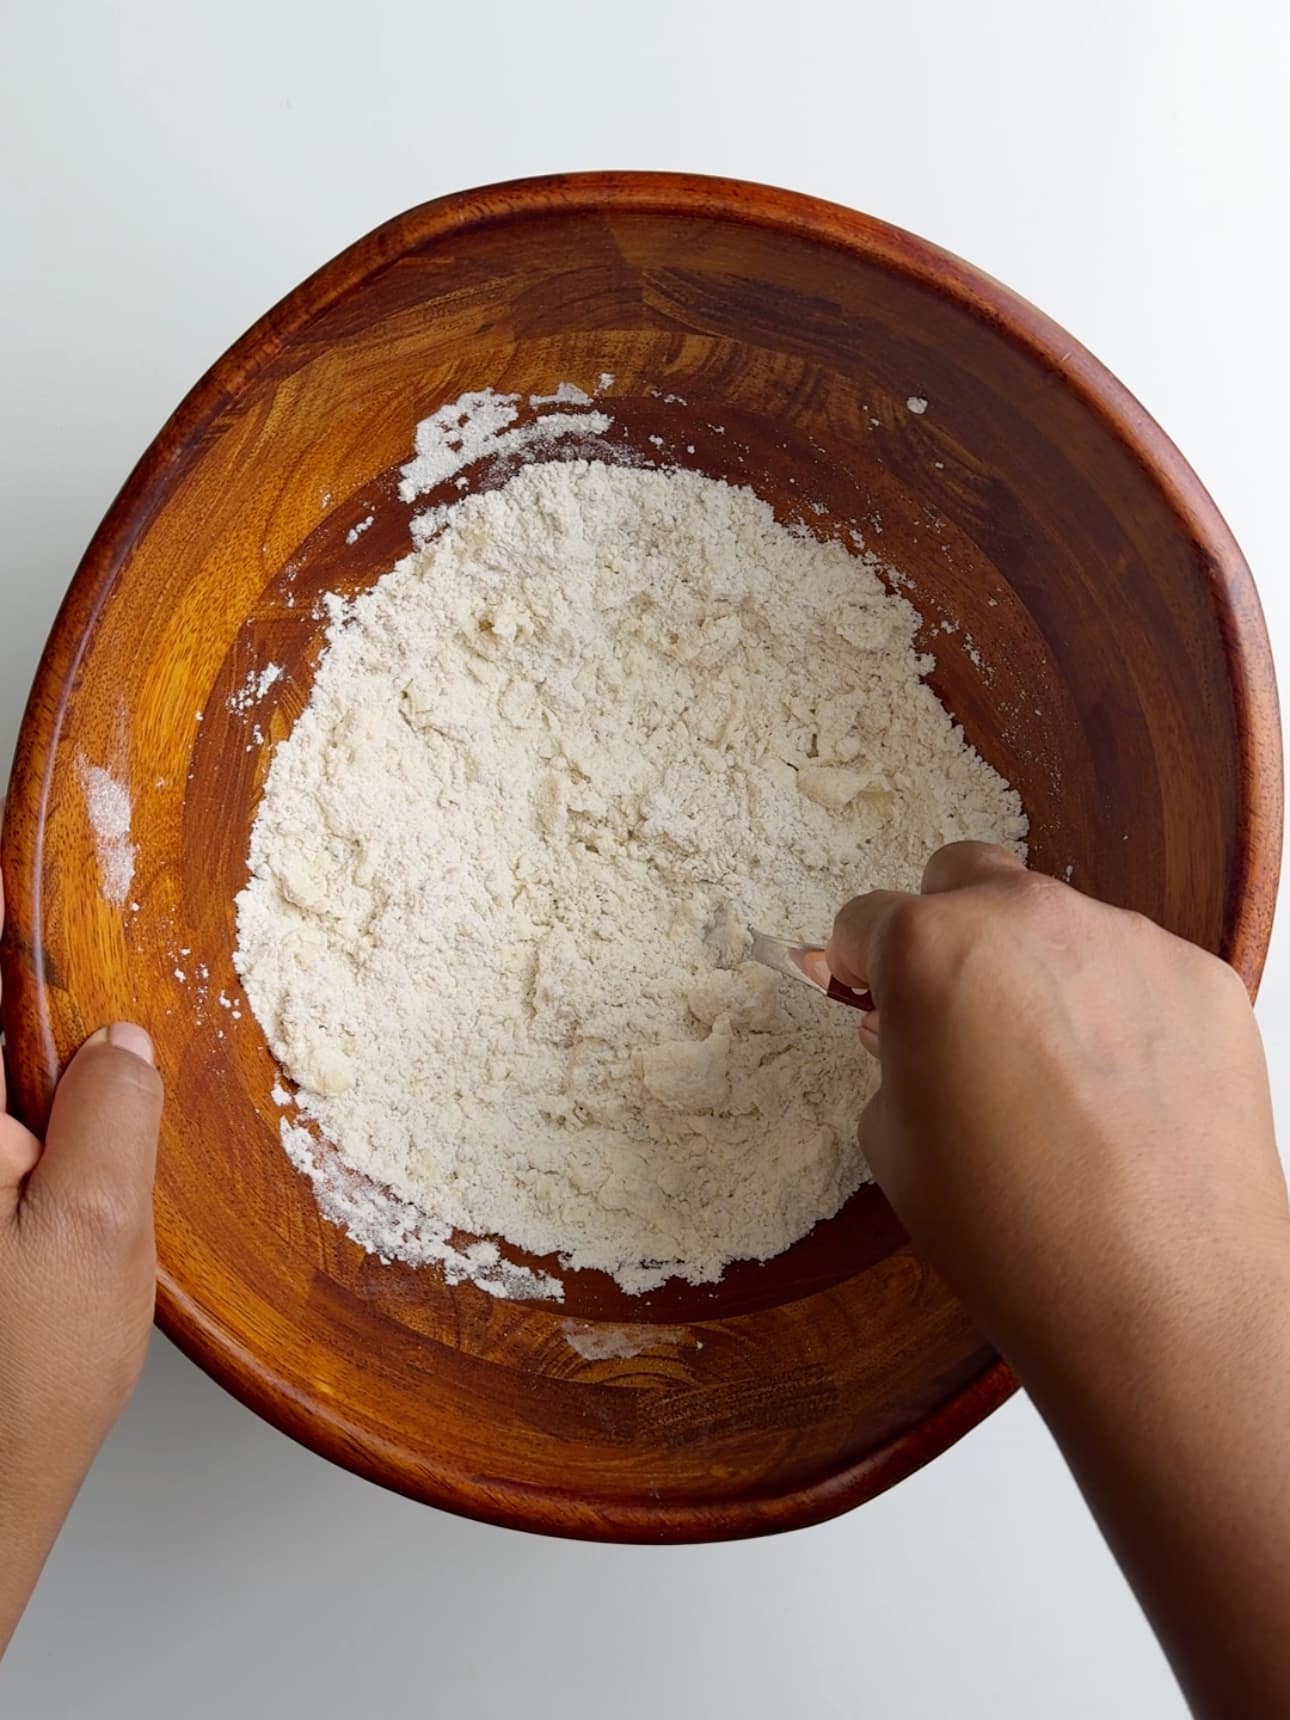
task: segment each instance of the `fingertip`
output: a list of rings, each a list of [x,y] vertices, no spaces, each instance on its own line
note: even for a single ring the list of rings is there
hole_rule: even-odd
[[[83,1054],[105,1046],[128,1052],[132,1057],[155,1069],[155,1051],[150,1035],[141,1027],[136,1024],[127,1022],[116,1022],[97,1029],[84,1040],[74,1057],[73,1062]]]
[[[848,960],[844,950],[835,940],[831,939],[825,948],[823,958],[831,977],[853,991],[867,988],[867,979],[854,968],[853,963]]]
[[[108,1043],[137,1057],[150,1066],[155,1067],[155,1054],[150,1035],[141,1027],[131,1022],[116,1022],[104,1030]]]
[[[88,1036],[64,1070],[59,1087],[80,1090],[87,1084],[101,1094],[119,1087],[136,1089],[142,1094],[159,1099],[163,1084],[155,1064],[155,1052],[151,1038],[143,1028],[129,1022],[116,1022],[100,1028]]]
[[[835,976],[823,950],[811,948],[803,950],[797,958],[797,964],[810,980],[822,991],[827,991],[830,983]]]
[[[41,1146],[39,1140],[19,1123],[16,1118],[0,1114],[0,1198],[6,1205],[15,1198],[20,1185],[34,1168],[40,1158]]]
[[[91,1034],[68,1065],[55,1091],[43,1152],[35,1172],[31,1191],[54,1209],[73,1210],[98,1197],[122,1210],[148,1211],[164,1096],[162,1081],[153,1061],[151,1040],[144,1030],[128,1023],[114,1023]]]
[[[858,971],[857,962],[859,955],[863,953],[864,944],[856,929],[860,899],[855,899],[844,906],[835,917],[832,929],[823,951],[823,960],[831,976],[844,985],[856,989],[867,984],[867,978]]]
[[[852,899],[838,912],[824,954],[834,977],[852,990],[869,991],[877,998],[881,988],[881,947],[884,931],[892,916],[915,898],[903,892],[875,890]]]

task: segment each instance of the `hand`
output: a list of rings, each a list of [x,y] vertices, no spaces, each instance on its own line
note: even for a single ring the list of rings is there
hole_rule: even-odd
[[[861,1038],[881,1055],[883,1085],[863,1118],[862,1145],[875,1175],[916,1240],[1022,1370],[1042,1367],[1056,1347],[1087,1342],[1091,1326],[1122,1333],[1163,1300],[1185,1319],[1211,1298],[1214,1273],[1244,1274],[1251,1246],[1290,1247],[1290,1210],[1277,1152],[1261,1043],[1245,989],[1228,965],[1138,916],[1114,909],[1028,870],[1004,850],[964,842],[941,850],[928,865],[920,898],[880,892],[856,899],[839,913],[825,959],[840,981],[871,987],[877,1016],[865,1018]],[[1201,1298],[1194,1271],[1179,1269],[1202,1258],[1208,1264]]]
[[[967,842],[939,851],[928,864],[921,897],[876,892],[849,903],[838,916],[826,956],[833,974],[875,998],[861,1037],[881,1058],[883,1084],[862,1118],[861,1144],[877,1178],[918,1245],[1013,1363],[1050,1425],[1151,1619],[1197,1712],[1229,1719],[1290,1712],[1290,1274],[1290,1221],[1259,1034],[1242,983],[1225,964],[1146,921],[1028,872],[1005,851]]]
[[[0,1653],[6,1645],[85,1473],[137,1381],[148,1343],[154,1300],[155,1262],[151,1195],[163,1092],[147,1034],[139,1027],[119,1024],[93,1034],[69,1065],[57,1089],[44,1146],[12,1117],[0,1114]],[[0,1113],[4,1095],[0,1069]]]

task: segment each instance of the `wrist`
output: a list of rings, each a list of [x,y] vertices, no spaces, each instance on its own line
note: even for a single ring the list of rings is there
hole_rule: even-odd
[[[1001,1322],[997,1341],[1042,1410],[1050,1398],[1060,1405],[1073,1395],[1115,1417],[1129,1404],[1166,1406],[1208,1394],[1206,1387],[1237,1379],[1266,1362],[1290,1361],[1290,1227],[1279,1219],[1274,1224],[1247,1226],[1229,1236],[1207,1236],[1183,1251],[1175,1249],[1159,1262],[1129,1251],[1119,1264],[1105,1266],[1090,1282]]]
[[[0,1624],[0,1652],[1,1656],[24,1610],[83,1479],[87,1464],[74,1474],[61,1465],[54,1469],[31,1462],[31,1453],[17,1453],[19,1461],[10,1467],[10,1445],[0,1440],[0,1461],[5,1465],[0,1481]]]

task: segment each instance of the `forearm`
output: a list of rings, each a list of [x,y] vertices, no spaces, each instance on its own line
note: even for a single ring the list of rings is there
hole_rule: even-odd
[[[1148,1310],[1110,1326],[1017,1362],[1033,1398],[1052,1430],[1199,1717],[1233,1720],[1290,1712],[1290,1474],[1285,1467],[1285,1429],[1290,1426],[1290,1246],[1249,1247],[1210,1279],[1203,1255],[1189,1263],[1193,1293],[1172,1298],[1157,1316]]]
[[[42,1474],[27,1454],[2,1448],[3,1472],[0,1476],[0,1656],[5,1651],[40,1576],[49,1553],[79,1489],[84,1469],[73,1475],[65,1473],[63,1464],[57,1474]]]

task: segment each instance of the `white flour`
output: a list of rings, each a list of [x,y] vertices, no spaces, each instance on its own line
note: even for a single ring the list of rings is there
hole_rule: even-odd
[[[558,1294],[560,1288],[452,1236],[500,1237],[525,1250],[612,1273],[627,1291],[715,1279],[732,1259],[772,1257],[837,1209],[867,1174],[853,1144],[856,1119],[876,1076],[856,1052],[853,1016],[744,962],[747,920],[771,931],[821,937],[846,896],[873,886],[914,888],[930,851],[957,836],[1023,843],[1026,825],[1016,796],[972,750],[921,678],[931,664],[913,651],[917,613],[844,548],[782,528],[754,494],[691,474],[558,462],[524,467],[504,488],[462,499],[439,534],[334,618],[307,708],[272,763],[250,847],[251,880],[238,900],[238,963],[253,1010],[298,1092],[299,1111],[338,1149],[339,1160],[297,1120],[282,1127],[293,1160],[312,1175],[326,1211],[375,1253],[438,1262],[500,1294]],[[446,474],[445,423],[423,438],[409,493]],[[507,435],[510,409],[472,400],[488,436]]]
[[[260,668],[250,670],[242,684],[227,701],[227,709],[239,713],[245,713],[259,704],[284,673],[282,664],[270,663]]]
[[[77,770],[94,839],[102,896],[110,905],[123,906],[133,883],[137,848],[131,840],[132,804],[128,789],[105,768],[91,764],[82,756],[77,757]]]
[[[500,394],[490,389],[465,394],[417,424],[416,453],[401,474],[400,497],[407,502],[418,498],[481,457],[516,458],[529,448],[549,445],[559,437],[590,438],[601,436],[612,426],[613,419],[599,411],[549,414],[517,427],[519,394]],[[546,404],[591,404],[591,398],[573,385],[562,382],[553,395],[529,397],[533,408]]]

